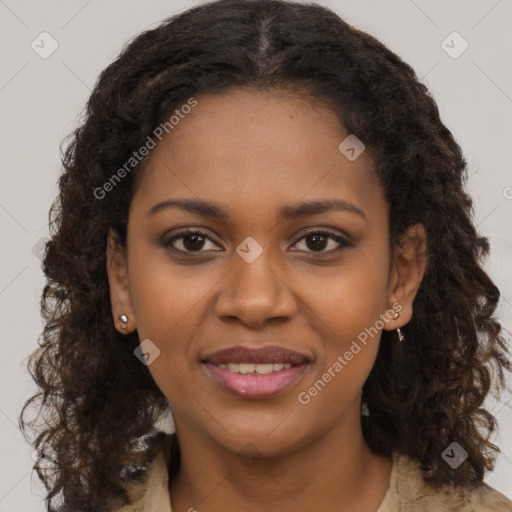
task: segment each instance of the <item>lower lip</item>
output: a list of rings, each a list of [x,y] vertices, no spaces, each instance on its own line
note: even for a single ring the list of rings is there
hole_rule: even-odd
[[[260,375],[247,375],[241,374],[224,369],[206,362],[204,365],[215,382],[224,389],[239,397],[249,399],[258,399],[270,397],[280,394],[296,383],[302,376],[307,367],[306,363],[299,365],[270,374]]]

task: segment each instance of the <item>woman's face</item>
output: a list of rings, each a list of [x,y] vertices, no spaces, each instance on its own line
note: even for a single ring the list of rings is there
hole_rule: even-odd
[[[127,313],[141,340],[152,340],[143,350],[154,353],[148,369],[171,404],[179,437],[193,434],[237,453],[256,452],[270,455],[288,452],[330,432],[347,432],[360,427],[360,391],[376,358],[382,328],[391,330],[406,323],[409,309],[405,308],[398,320],[392,320],[394,302],[408,303],[400,293],[399,273],[391,263],[388,239],[388,208],[367,152],[340,151],[339,146],[349,134],[331,110],[306,96],[233,90],[223,94],[196,96],[197,104],[163,139],[153,151],[129,212],[126,273],[109,271],[114,314]],[[155,206],[169,201],[201,202],[201,207]]]

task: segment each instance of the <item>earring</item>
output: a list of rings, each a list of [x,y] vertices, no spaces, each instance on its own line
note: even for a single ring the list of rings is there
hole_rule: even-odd
[[[126,330],[127,323],[128,321],[128,317],[124,314],[121,315],[120,314],[118,318],[121,323],[122,323],[121,328],[125,330]]]
[[[404,337],[402,333],[401,332],[400,328],[398,328],[396,329],[398,336],[399,342],[402,342],[404,339]],[[401,312],[395,311],[393,318],[395,320],[399,317],[400,313]]]

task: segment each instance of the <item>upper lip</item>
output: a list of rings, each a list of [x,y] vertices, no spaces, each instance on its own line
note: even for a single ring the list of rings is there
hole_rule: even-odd
[[[306,355],[278,346],[270,346],[254,349],[242,346],[237,346],[224,349],[211,353],[202,359],[203,362],[208,362],[214,365],[232,363],[252,363],[256,364],[269,363],[289,363],[295,365],[302,364],[311,360]]]

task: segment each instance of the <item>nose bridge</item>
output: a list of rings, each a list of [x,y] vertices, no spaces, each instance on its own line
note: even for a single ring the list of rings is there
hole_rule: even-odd
[[[220,317],[237,317],[246,324],[260,324],[271,318],[280,317],[289,317],[295,313],[295,302],[294,295],[289,286],[282,278],[277,263],[278,259],[274,257],[270,249],[264,249],[253,237],[247,237],[236,249],[234,268],[228,275],[216,305],[216,314]]]

